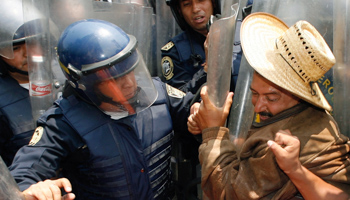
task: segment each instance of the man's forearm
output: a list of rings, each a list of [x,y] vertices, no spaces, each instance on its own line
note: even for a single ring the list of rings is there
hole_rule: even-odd
[[[313,199],[322,200],[335,199],[340,200],[344,199],[345,200],[349,199],[348,195],[343,191],[336,187],[326,182],[303,166],[302,166],[293,172],[287,173],[288,176],[297,188],[305,200],[315,200]]]

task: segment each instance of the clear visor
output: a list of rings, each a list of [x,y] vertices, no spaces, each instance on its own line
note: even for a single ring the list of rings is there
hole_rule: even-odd
[[[118,119],[138,113],[152,105],[156,99],[158,94],[155,88],[150,75],[141,56],[138,51],[138,58],[134,65],[127,70],[120,76],[120,66],[116,65],[98,70],[84,76],[78,81],[79,85],[84,91],[88,98],[106,114],[111,116],[112,119]]]

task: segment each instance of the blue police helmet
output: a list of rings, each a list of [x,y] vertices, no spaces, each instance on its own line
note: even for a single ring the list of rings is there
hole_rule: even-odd
[[[132,65],[137,59],[135,52],[137,42],[135,38],[126,34],[124,31],[117,26],[109,22],[95,19],[88,19],[86,20],[78,21],[68,26],[62,34],[58,42],[57,51],[60,63],[68,77],[68,79],[74,82],[78,81],[82,76],[101,68],[107,68],[114,65],[117,65],[116,70],[113,75],[120,76],[131,70]]]
[[[70,83],[81,96],[98,106],[108,101],[114,105],[118,104],[118,102],[112,102],[104,97],[97,91],[96,87],[99,83],[117,79],[133,71],[136,81],[140,88],[150,85],[151,90],[155,90],[150,76],[144,76],[149,73],[143,61],[142,56],[137,50],[137,41],[135,37],[127,34],[120,28],[114,24],[106,21],[95,19],[87,19],[75,22],[70,25],[64,30],[59,39],[57,47],[57,52],[59,63],[66,77]],[[149,92],[153,96],[148,98],[147,102],[153,103],[155,99],[156,92]],[[134,113],[140,109],[140,104],[130,103],[133,107]],[[137,97],[137,93],[135,93],[134,101],[140,102]],[[101,109],[106,113],[110,114],[112,111]],[[119,108],[125,106],[125,101],[123,105],[118,105]],[[143,109],[151,105],[147,104]],[[113,110],[114,114],[118,112]],[[125,99],[123,96],[119,98]]]

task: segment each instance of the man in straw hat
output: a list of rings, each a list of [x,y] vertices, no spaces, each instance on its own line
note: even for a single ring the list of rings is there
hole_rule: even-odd
[[[335,63],[335,59],[331,51],[322,37],[312,25],[305,21],[300,21],[289,28],[286,24],[274,16],[266,13],[254,13],[247,17],[242,24],[241,31],[242,47],[247,60],[255,70],[250,88],[252,92],[252,101],[255,113],[260,116],[260,122],[253,123],[246,139],[240,149],[236,149],[234,143],[229,139],[228,129],[224,126],[232,101],[232,92],[228,96],[223,108],[216,108],[209,100],[206,86],[202,89],[201,94],[203,101],[193,105],[191,114],[188,120],[189,130],[194,134],[202,133],[203,140],[199,150],[199,157],[202,168],[202,187],[205,194],[210,199],[291,199],[301,197],[305,199],[347,199],[350,192],[350,162],[349,155],[350,145],[349,138],[339,133],[337,124],[328,112],[332,109],[316,83]]]

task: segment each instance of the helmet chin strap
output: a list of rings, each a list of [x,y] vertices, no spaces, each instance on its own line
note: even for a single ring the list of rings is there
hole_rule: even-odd
[[[27,75],[28,77],[29,73],[26,71],[20,70],[10,65],[1,59],[0,60],[1,63],[0,63],[3,67],[4,65],[5,67],[9,72],[18,73],[23,75]]]

